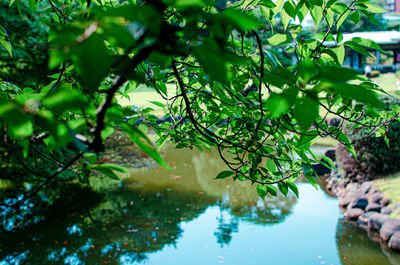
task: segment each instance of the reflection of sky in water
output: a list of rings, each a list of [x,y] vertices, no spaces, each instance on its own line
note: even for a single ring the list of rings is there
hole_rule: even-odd
[[[22,261],[26,259],[26,257],[29,252],[30,251],[26,251],[26,252],[21,253],[15,256],[10,255],[5,258],[4,260],[0,261],[0,265],[6,265],[13,264],[17,265],[22,264]]]
[[[251,264],[319,264],[323,262],[330,264],[340,264],[335,241],[336,224],[339,213],[336,200],[323,195],[323,191],[317,191],[310,185],[301,184],[299,187],[301,198],[294,208],[292,213],[284,222],[272,225],[256,225],[249,222],[238,222],[238,232],[233,234],[231,242],[220,247],[217,241],[212,236],[218,228],[218,220],[221,215],[221,208],[215,206],[209,207],[207,211],[191,222],[183,222],[181,226],[184,232],[181,238],[176,242],[176,246],[167,246],[161,251],[149,255],[146,264],[150,265],[157,264],[219,264],[223,263],[232,265]]]
[[[76,225],[73,225],[67,228],[67,232],[71,235],[75,234],[80,235],[82,235],[82,230],[77,226],[79,225],[74,224]]]
[[[64,263],[64,264],[69,265],[80,265],[85,263],[83,262],[79,259],[79,258],[76,253],[71,255],[70,255],[63,259]]]

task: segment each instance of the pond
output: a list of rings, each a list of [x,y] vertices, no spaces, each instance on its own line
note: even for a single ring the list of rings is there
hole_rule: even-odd
[[[287,196],[269,197],[262,200],[257,197],[255,187],[245,183],[234,183],[229,180],[213,180],[224,167],[216,153],[174,149],[168,146],[163,154],[174,170],[168,170],[158,167],[131,169],[128,176],[122,176],[122,181],[110,183],[107,179],[93,182],[94,187],[105,194],[102,202],[95,207],[58,213],[26,229],[0,234],[0,265],[11,264],[146,264],[150,265],[187,264],[227,264],[232,265],[255,264],[350,264],[376,265],[400,264],[400,256],[383,248],[379,244],[369,239],[366,232],[344,221],[336,199],[325,193],[322,185],[318,190],[306,183],[298,183],[300,195],[298,200],[293,193]],[[90,200],[91,193],[87,193],[87,198],[81,196],[80,201]]]

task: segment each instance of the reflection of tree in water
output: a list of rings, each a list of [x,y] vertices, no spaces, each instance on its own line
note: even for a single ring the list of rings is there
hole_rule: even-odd
[[[217,229],[214,233],[217,239],[217,241],[220,245],[222,248],[224,244],[228,245],[229,244],[232,238],[232,233],[237,233],[238,231],[238,225],[239,221],[238,218],[233,216],[227,211],[220,209],[220,216],[218,219],[218,225]]]
[[[141,193],[131,190],[121,189],[107,194],[107,199],[97,208],[87,213],[78,210],[63,212],[59,212],[51,218],[20,231],[4,233],[0,236],[0,263],[13,264],[18,260],[27,264],[128,264],[146,259],[146,254],[162,249],[164,245],[171,244],[182,234],[179,223],[184,220],[191,220],[206,209],[208,205],[216,202],[205,196],[194,196],[190,193],[178,192]],[[79,198],[82,202],[86,198]]]
[[[226,207],[232,207],[231,214],[254,223],[265,224],[281,223],[291,212],[297,200],[297,199],[291,191],[286,198],[279,192],[277,197],[269,196],[262,200],[258,197],[255,184],[252,186],[248,183],[238,182],[234,182],[230,179],[218,180],[213,179],[218,173],[226,169],[224,164],[219,157],[217,152],[198,152],[192,155],[192,162],[197,180],[201,187],[208,194],[221,199]]]
[[[68,211],[68,203],[63,204],[45,220],[19,231],[0,234],[0,263],[13,264],[19,260],[23,263],[30,264],[130,264],[146,259],[147,254],[162,249],[165,245],[172,244],[183,234],[179,222],[193,219],[203,212],[208,206],[218,204],[223,214],[219,220],[219,226],[215,232],[216,240],[222,245],[230,243],[233,233],[238,232],[238,221],[244,219],[252,222],[266,224],[281,222],[289,215],[296,200],[293,196],[272,198],[261,201],[256,194],[255,187],[242,183],[234,183],[229,180],[217,181],[213,178],[223,168],[219,159],[211,152],[176,151],[166,150],[167,158],[175,160],[176,169],[172,172],[159,168],[144,169],[141,176],[133,175],[131,180],[125,179],[122,185],[110,185],[114,188],[107,188],[106,197],[100,205],[94,208],[95,203],[99,200],[98,195],[93,199],[94,193],[86,190],[77,197],[68,194],[69,203],[76,206]],[[109,184],[96,183],[96,187],[109,187]]]
[[[345,222],[342,217],[338,219],[336,236],[337,246],[340,258],[343,265],[357,265],[361,264],[366,265],[395,265],[400,264],[400,255],[391,251],[386,253],[381,250],[379,246],[380,242],[375,242],[368,237],[368,233],[355,225]]]

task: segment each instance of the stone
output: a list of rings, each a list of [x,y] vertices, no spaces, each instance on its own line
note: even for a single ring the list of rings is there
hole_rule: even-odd
[[[370,202],[375,203],[380,203],[380,202],[384,197],[383,193],[379,192],[372,194],[371,199],[370,197]]]
[[[356,196],[354,200],[350,203],[348,207],[355,208],[359,208],[364,210],[368,204],[368,196],[364,195],[358,195],[360,196]]]
[[[370,191],[368,192],[370,193],[374,193],[379,192],[379,189],[376,187],[371,187]]]
[[[350,196],[347,196],[340,198],[338,204],[339,202],[339,206],[344,208],[348,206],[354,199],[354,197]]]
[[[329,177],[330,180],[336,180],[341,178],[339,177],[341,177],[339,173],[335,171],[332,171],[330,176]]]
[[[325,152],[325,156],[326,156],[332,160],[332,161],[336,161],[336,150],[333,148],[329,149],[328,148]]]
[[[357,220],[361,215],[365,213],[364,210],[363,210],[359,208],[350,208],[349,210],[348,208],[344,214],[344,217],[349,220]]]
[[[376,203],[370,202],[365,209],[365,211],[369,212],[371,211],[380,212],[381,208],[382,208],[380,204]]]
[[[332,118],[329,122],[329,124],[330,126],[339,127],[340,123],[341,123],[341,119],[336,117]]]
[[[388,205],[392,202],[392,199],[390,198],[383,198],[380,202],[381,206],[384,207]]]
[[[346,191],[350,192],[351,191],[357,191],[359,188],[357,183],[349,183],[346,187]]]
[[[370,190],[372,187],[372,181],[365,181],[367,182],[363,182],[361,185],[360,190],[365,194],[367,194]]]
[[[388,220],[390,220],[390,218],[388,215],[377,213],[375,213],[371,215],[368,220],[368,230],[374,230],[378,231],[384,223]]]
[[[387,242],[394,233],[400,230],[400,220],[393,219],[389,219],[383,224],[380,230],[380,236],[383,241]]]
[[[394,210],[393,207],[389,206],[387,206],[382,208],[381,209],[381,213],[383,214],[390,215],[393,211]]]
[[[396,251],[400,251],[400,231],[398,231],[394,233],[391,237],[388,244],[389,248]]]
[[[331,169],[327,167],[320,163],[314,163],[313,162],[312,167],[314,171],[317,175],[322,175],[329,174],[331,171]]]
[[[376,213],[374,212],[366,212],[360,216],[359,217],[357,221],[358,224],[363,226],[367,226],[368,224],[369,217],[374,214]]]

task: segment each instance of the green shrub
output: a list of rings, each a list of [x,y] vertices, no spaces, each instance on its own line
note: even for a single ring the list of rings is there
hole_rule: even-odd
[[[339,145],[337,149],[337,157],[340,167],[351,181],[362,181],[366,179],[372,179],[376,178],[400,171],[400,122],[397,120],[393,120],[389,125],[389,130],[386,137],[389,139],[389,148],[387,145],[383,136],[377,137],[365,128],[357,128],[351,131],[350,138],[355,143],[354,146],[357,156],[357,160],[351,155],[343,145]],[[382,100],[390,105],[400,105],[400,101],[398,98],[384,97]]]

